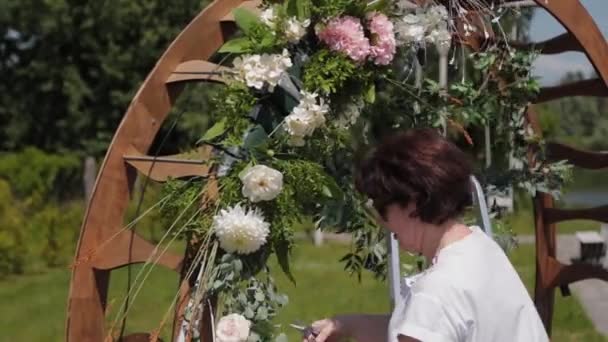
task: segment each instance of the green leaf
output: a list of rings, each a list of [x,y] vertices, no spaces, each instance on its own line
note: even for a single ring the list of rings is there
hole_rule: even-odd
[[[233,10],[233,14],[236,24],[246,35],[250,34],[255,26],[262,24],[262,23],[258,16],[250,11],[246,9],[242,8],[237,8]]]
[[[288,0],[286,8],[286,12],[288,16],[292,17],[296,17],[300,20],[304,20],[310,18],[311,14],[311,0]]]
[[[368,88],[365,95],[365,101],[371,104],[373,104],[375,101],[376,97],[376,93],[375,84],[373,83],[371,83]]]
[[[298,16],[298,0],[288,0],[285,7],[287,16],[290,17],[294,17]]]
[[[295,286],[296,283],[295,279],[290,271],[289,256],[289,246],[285,243],[276,243],[275,246],[275,251],[279,265],[284,273]]]
[[[240,37],[238,38],[232,39],[223,44],[218,51],[220,53],[241,53],[250,52],[252,49],[252,45],[250,41],[247,37]]]
[[[243,143],[243,147],[250,150],[260,148],[266,145],[269,139],[268,135],[264,129],[261,125],[257,125],[249,131],[244,139]]]
[[[312,4],[310,0],[298,0],[297,5],[298,3],[298,18],[301,20],[305,20],[310,18],[311,16],[311,10]]]
[[[223,134],[226,130],[226,118],[224,118],[218,122],[215,123],[212,127],[208,129],[204,135],[199,141],[199,142],[206,141],[210,141],[214,139]]]

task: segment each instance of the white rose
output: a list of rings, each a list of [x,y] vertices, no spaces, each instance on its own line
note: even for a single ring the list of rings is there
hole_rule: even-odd
[[[215,333],[215,340],[218,342],[242,342],[246,341],[249,335],[251,326],[251,322],[241,315],[237,314],[231,314],[221,318],[217,325]]]
[[[283,174],[280,172],[264,165],[256,165],[243,171],[239,177],[243,183],[242,194],[252,202],[267,201],[276,198],[281,191],[283,186]]]

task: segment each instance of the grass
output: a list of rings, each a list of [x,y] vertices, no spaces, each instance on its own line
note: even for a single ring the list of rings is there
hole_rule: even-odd
[[[387,284],[364,276],[361,283],[344,272],[338,260],[347,250],[348,246],[330,245],[316,248],[308,244],[301,244],[293,255],[293,269],[298,285],[292,285],[283,275],[277,275],[277,281],[281,289],[289,295],[290,304],[281,311],[276,323],[282,324],[291,341],[298,341],[298,333],[285,326],[296,320],[310,321],[337,313],[352,312],[367,312],[376,313],[389,312]],[[0,321],[1,341],[62,341],[63,337],[66,297],[69,285],[69,270],[57,269],[44,274],[14,277],[0,283]],[[129,315],[127,332],[150,331],[157,328],[161,319],[176,291],[176,276],[170,271],[158,268],[148,278]],[[608,341],[596,332],[586,315],[574,297],[563,298],[557,294],[554,322],[554,341]],[[533,287],[534,267],[532,246],[523,246],[512,252],[511,259],[529,289]],[[112,273],[112,287],[109,293],[109,310],[114,312],[118,310],[125,291],[126,273],[124,269]]]

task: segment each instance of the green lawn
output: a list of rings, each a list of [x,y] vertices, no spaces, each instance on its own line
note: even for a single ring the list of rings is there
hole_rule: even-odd
[[[342,271],[342,266],[337,260],[346,250],[348,246],[327,245],[319,249],[303,243],[295,252],[293,259],[293,271],[297,279],[297,287],[290,283],[282,275],[277,275],[277,281],[290,298],[290,303],[281,313],[277,322],[287,330],[291,341],[299,341],[297,333],[285,327],[286,323],[298,320],[308,321],[335,313],[350,312],[388,312],[387,285],[366,277],[359,283]],[[0,321],[1,341],[61,341],[63,336],[65,307],[69,278],[69,270],[53,270],[45,274],[16,277],[0,282]],[[158,269],[151,274],[137,299],[133,311],[129,314],[128,331],[149,331],[158,327],[160,320],[176,290],[176,277],[169,271]],[[558,294],[556,302],[556,312],[554,320],[554,341],[608,341],[594,330],[575,298],[562,298]],[[530,289],[534,274],[533,251],[532,246],[523,246],[512,253],[512,260]],[[126,271],[113,272],[113,285],[109,296],[110,308],[114,313],[119,308],[125,287]]]

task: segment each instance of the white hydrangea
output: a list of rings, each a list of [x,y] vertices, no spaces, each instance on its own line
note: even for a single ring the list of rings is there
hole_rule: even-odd
[[[400,44],[405,44],[418,43],[423,41],[425,36],[426,31],[422,20],[423,14],[419,15],[411,14],[406,15],[400,20],[395,23],[395,31],[397,39]]]
[[[275,11],[273,7],[269,7],[261,12],[260,17],[261,20],[264,24],[273,29],[276,27],[276,22],[277,16]]]
[[[435,29],[430,32],[426,37],[426,41],[434,45],[439,49],[447,53],[451,45],[451,41],[452,37],[450,32],[445,28],[438,28],[440,29]]]
[[[304,138],[311,135],[318,128],[325,124],[326,120],[325,115],[329,110],[329,106],[315,93],[310,93],[303,90],[300,102],[285,119],[285,128],[290,136],[290,144],[294,146],[304,146]]]
[[[437,6],[432,6],[427,9],[425,16],[425,22],[426,26],[432,29],[433,28],[446,27],[449,18],[448,13],[446,7],[439,5],[435,5]]]
[[[276,198],[283,188],[283,174],[277,170],[264,165],[255,165],[244,170],[239,176],[239,177],[243,183],[242,192],[244,197],[248,198],[251,202],[268,201]]]
[[[283,73],[293,65],[288,52],[285,48],[281,54],[245,55],[241,57],[237,57],[233,62],[234,68],[236,72],[236,78],[246,83],[250,87],[261,89],[268,84],[268,90],[272,92],[279,82]]]
[[[220,342],[242,342],[247,341],[252,323],[243,316],[239,314],[234,313],[228,315],[221,318],[218,323],[215,332],[215,341]]]
[[[285,24],[285,35],[288,41],[292,43],[296,43],[305,35],[310,24],[310,20],[308,19],[301,21],[294,17],[290,17],[292,18],[288,18]]]
[[[222,209],[213,219],[212,229],[219,240],[221,248],[230,253],[249,254],[255,252],[265,243],[270,230],[270,225],[265,220],[262,214],[256,209],[249,209],[243,208],[239,203],[233,207],[226,209]]]
[[[405,15],[395,23],[395,30],[399,44],[404,45],[426,43],[435,45],[441,50],[449,50],[451,41],[451,37],[449,29],[449,15],[447,10],[444,6],[439,5],[429,7],[425,10],[420,10],[415,14],[411,13]]]

